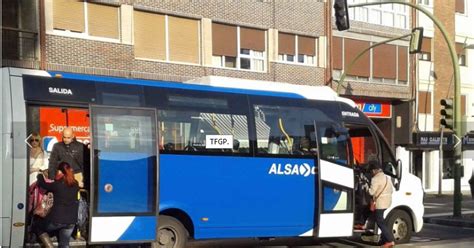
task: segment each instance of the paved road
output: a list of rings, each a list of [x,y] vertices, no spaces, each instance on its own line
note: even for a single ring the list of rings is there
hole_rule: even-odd
[[[474,228],[465,228],[446,226],[431,224],[425,224],[423,230],[412,238],[411,244],[397,245],[397,247],[451,247],[455,248],[474,247]],[[305,248],[328,247],[377,247],[373,244],[364,242],[357,239],[329,239],[317,242],[310,240],[305,240],[298,242],[283,240],[266,242],[251,241],[247,240],[229,241],[218,245],[214,242],[205,242],[193,243],[190,247],[230,248]]]

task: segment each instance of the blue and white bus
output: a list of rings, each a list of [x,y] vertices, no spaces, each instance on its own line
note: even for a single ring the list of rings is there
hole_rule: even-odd
[[[43,136],[42,145],[47,153],[60,138],[57,134],[66,126],[72,127],[78,140],[91,143],[90,161],[90,175],[86,175],[89,188],[89,217],[86,241],[76,241],[82,244],[153,243],[161,247],[184,247],[187,241],[213,239],[314,237],[319,238],[353,236],[357,201],[354,191],[357,183],[355,176],[356,170],[370,159],[377,159],[383,165],[385,173],[391,177],[395,186],[392,206],[386,212],[386,217],[398,243],[408,242],[412,233],[420,231],[423,224],[423,189],[419,179],[406,171],[402,174],[401,162],[395,159],[392,151],[379,130],[356,106],[351,100],[339,97],[329,87],[315,87],[222,78],[206,81],[182,83],[107,77],[68,73],[8,68],[2,68],[1,103],[1,137],[2,246],[18,247],[31,244],[28,228],[29,219],[27,194],[29,168],[27,139],[30,133],[39,132]]]

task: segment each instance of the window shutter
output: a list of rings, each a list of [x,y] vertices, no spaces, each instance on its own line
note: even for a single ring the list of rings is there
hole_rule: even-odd
[[[237,27],[235,26],[228,25],[216,23],[212,23],[212,31],[213,55],[224,56],[237,57]]]
[[[461,55],[465,55],[465,53],[464,44],[462,43],[456,43],[455,46],[456,52],[458,56]]]
[[[199,22],[196,20],[189,19],[170,16],[168,17],[169,29],[169,44],[170,60],[175,61],[193,63],[199,63]]]
[[[431,46],[432,38],[423,38],[421,51],[424,53],[428,53],[431,54]]]
[[[396,65],[397,67],[396,58],[396,51],[397,47],[393,45],[383,44],[382,45],[375,47],[373,51],[373,77],[377,78],[396,79]]]
[[[408,51],[407,47],[399,46],[398,47],[398,80],[401,81],[409,81],[407,80],[408,64],[407,62],[408,58]]]
[[[360,52],[364,49],[369,47],[370,43],[367,41],[363,41],[351,39],[345,39],[344,52],[344,67],[346,71],[350,63],[357,55]],[[370,53],[367,52],[361,57],[358,60],[352,67],[351,71],[347,71],[347,75],[366,77],[368,78],[370,75]]]
[[[265,32],[266,31],[257,29],[241,27],[240,30],[240,47],[246,49],[248,49],[256,51],[261,51],[261,52],[265,51]]]
[[[424,114],[430,114],[432,113],[431,108],[431,92],[424,91],[420,91],[418,95],[418,109],[419,113]]]
[[[455,12],[463,14],[465,13],[465,3],[464,1],[466,0],[456,0],[455,5]]]
[[[83,33],[85,29],[84,6],[84,1],[80,1],[76,0],[72,1],[70,0],[53,0],[53,28],[63,30],[70,30],[70,31]]]
[[[342,38],[338,37],[333,37],[333,65],[334,69],[338,70],[342,70],[343,68],[342,60],[343,62],[342,53]]]
[[[134,11],[134,47],[135,57],[162,60],[166,60],[165,26],[165,16],[163,15],[139,11]]]
[[[89,35],[93,36],[104,37],[108,38],[119,39],[119,8],[114,6],[110,6],[97,4],[88,3],[88,29]]]
[[[295,35],[282,33],[279,33],[278,36],[278,53],[281,54],[295,55]]]
[[[316,55],[315,50],[315,39],[314,37],[298,36],[298,53],[301,54],[312,56],[314,56]]]

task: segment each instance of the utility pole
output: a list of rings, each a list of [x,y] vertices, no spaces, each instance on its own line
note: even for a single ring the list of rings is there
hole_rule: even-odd
[[[453,67],[454,73],[454,130],[453,128],[455,139],[458,140],[462,136],[461,131],[462,128],[461,123],[461,98],[460,90],[461,86],[460,75],[460,71],[458,62],[458,58],[453,41],[448,37],[448,33],[445,28],[434,15],[418,5],[400,0],[397,1],[393,0],[387,1],[355,4],[347,6],[350,8],[384,4],[399,4],[409,6],[421,12],[431,19],[441,32],[448,46]],[[461,218],[461,207],[462,203],[461,186],[462,156],[461,146],[458,141],[454,148],[454,182],[453,213],[453,217]]]

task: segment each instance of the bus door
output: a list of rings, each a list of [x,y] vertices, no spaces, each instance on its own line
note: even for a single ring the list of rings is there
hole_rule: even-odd
[[[320,177],[320,197],[319,226],[318,237],[341,237],[352,236],[353,232],[354,210],[354,173],[351,161],[351,150],[348,141],[348,134],[346,129],[336,123],[331,123],[317,122],[315,126],[318,141],[320,165],[319,171]]]
[[[158,177],[156,113],[154,109],[90,106],[91,117],[92,145],[91,173],[92,178],[91,189],[91,215],[89,243],[109,243],[148,242],[156,240],[156,232],[158,216]]]

